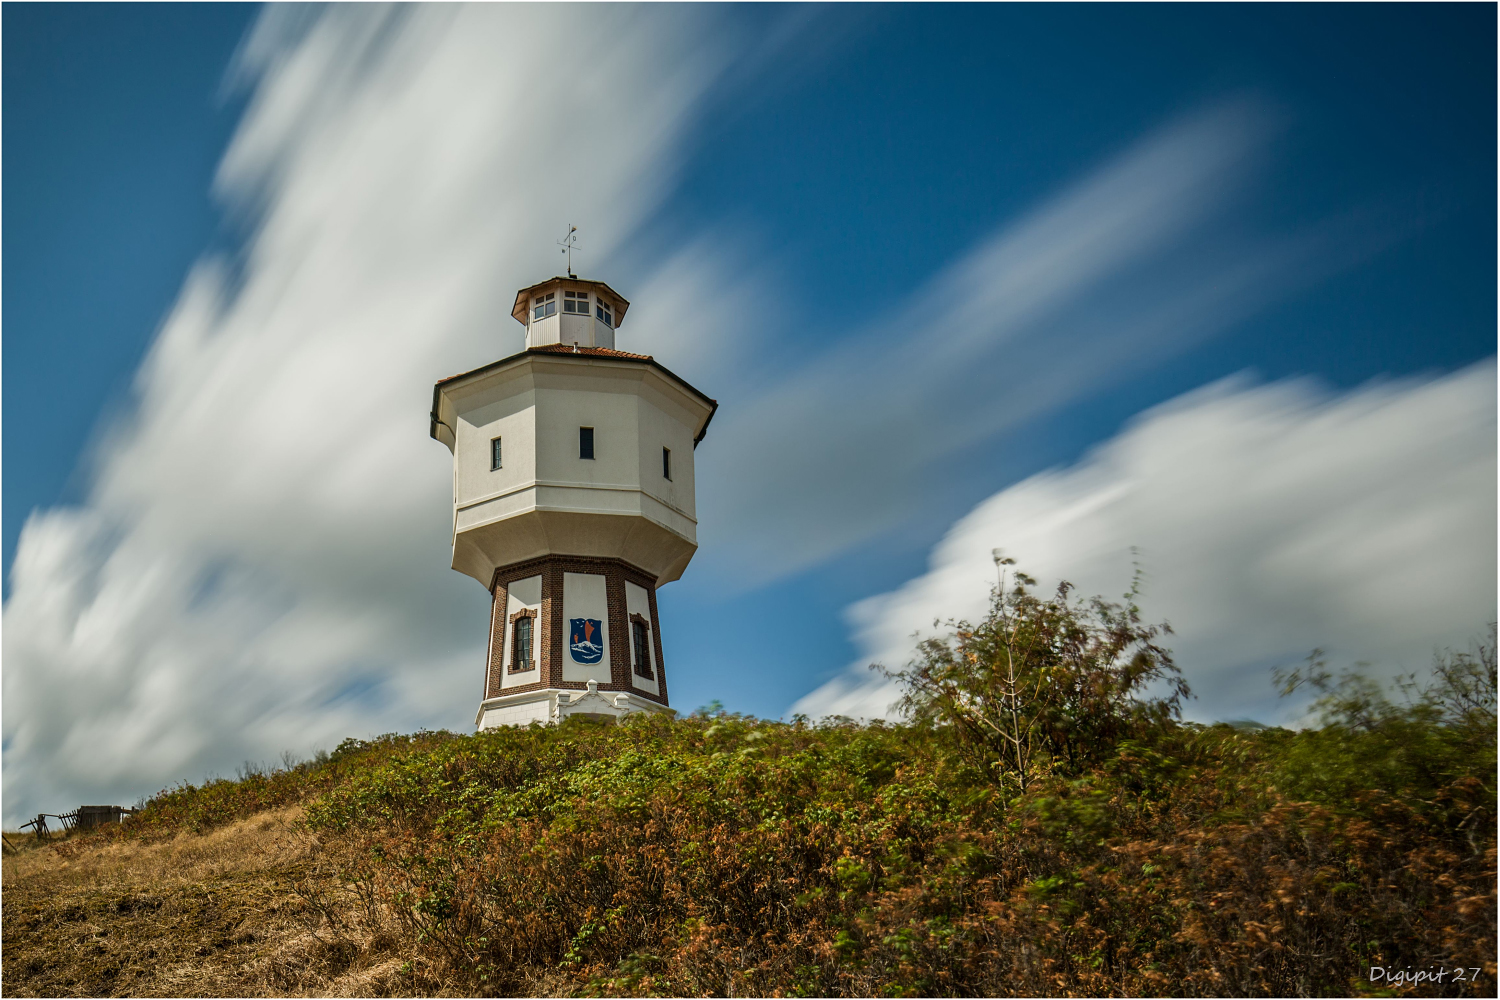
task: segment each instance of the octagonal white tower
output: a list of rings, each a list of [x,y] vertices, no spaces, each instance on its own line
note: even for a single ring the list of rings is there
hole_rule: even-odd
[[[519,291],[512,315],[527,327],[525,351],[435,384],[430,433],[454,452],[453,568],[478,580],[493,596],[484,696],[475,723],[480,727],[557,721],[572,713],[614,717],[634,711],[669,711],[655,589],[680,577],[696,549],[693,454],[718,404],[647,356],[616,351],[615,334],[630,304],[603,282],[557,277]]]

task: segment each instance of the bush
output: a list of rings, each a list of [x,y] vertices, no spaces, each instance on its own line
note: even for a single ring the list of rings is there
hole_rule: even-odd
[[[1313,707],[1323,725],[1283,744],[1276,760],[1276,783],[1286,794],[1321,802],[1344,811],[1360,811],[1362,803],[1390,797],[1464,831],[1495,824],[1496,768],[1496,646],[1493,626],[1489,640],[1468,652],[1445,651],[1436,655],[1429,679],[1409,675],[1395,680],[1395,699],[1358,667],[1333,677],[1317,650],[1303,667],[1276,675],[1285,696],[1307,686],[1320,694]]]
[[[1122,604],[1099,597],[1073,600],[1071,585],[1063,581],[1050,599],[1034,595],[1035,580],[1018,571],[1008,589],[1004,579],[993,593],[989,614],[981,622],[949,621],[952,634],[922,641],[915,662],[895,676],[905,691],[900,707],[913,722],[949,728],[972,763],[1022,792],[1041,774],[1051,771],[1076,776],[1110,756],[1122,740],[1143,737],[1178,717],[1181,701],[1191,695],[1168,651],[1154,640],[1172,631],[1167,624],[1144,625],[1137,603],[1139,575]],[[1163,694],[1147,694],[1154,686]]]

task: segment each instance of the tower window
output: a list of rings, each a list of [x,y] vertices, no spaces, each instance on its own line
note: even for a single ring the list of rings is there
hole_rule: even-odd
[[[533,668],[532,649],[534,619],[531,613],[521,611],[515,619],[513,626],[511,672],[523,672]]]
[[[499,436],[491,440],[491,470],[499,470],[502,466],[502,440]]]
[[[663,447],[662,452],[662,463],[663,477],[668,480],[672,480],[671,469],[671,454],[670,449]]]
[[[555,315],[556,311],[555,293],[546,293],[548,294],[533,299],[533,322]]]
[[[595,459],[594,440],[594,427],[580,427],[579,442],[579,459]]]
[[[588,294],[584,292],[564,291],[563,313],[584,315],[588,314]]]
[[[636,675],[648,679],[653,679],[650,658],[649,629],[644,620],[638,615],[633,615],[631,624],[634,658],[633,668]]]
[[[607,325],[613,327],[612,316],[612,307],[601,298],[596,297],[596,317]]]

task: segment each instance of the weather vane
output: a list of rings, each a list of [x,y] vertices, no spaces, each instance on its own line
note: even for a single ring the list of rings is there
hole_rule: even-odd
[[[576,237],[577,227],[570,224],[567,236],[561,241],[557,241],[557,245],[563,248],[560,252],[567,255],[567,272],[569,278],[576,278],[571,265],[571,252],[575,249],[581,249],[576,244]]]

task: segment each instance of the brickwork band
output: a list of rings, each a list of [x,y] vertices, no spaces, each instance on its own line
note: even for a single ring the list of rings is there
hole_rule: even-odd
[[[575,671],[586,668],[588,655],[601,662],[603,653],[583,653],[584,660],[574,656],[565,605],[567,576],[578,573],[593,590],[602,581],[604,607],[598,609],[607,619],[608,678],[596,677],[600,691],[622,691],[667,706],[668,700],[654,577],[621,560],[560,556],[551,556],[499,568],[492,579],[491,629],[486,669],[485,698],[549,689],[586,690],[587,680],[566,679],[570,663]],[[518,619],[530,618],[532,650],[530,661],[515,662],[515,654],[506,655],[507,635],[514,644]],[[651,658],[645,677],[634,671],[633,618],[640,620],[648,631],[647,644]],[[632,613],[627,591],[627,583],[642,588],[649,614]],[[531,588],[540,576],[540,607],[513,609],[509,600],[514,589],[520,601],[535,600]],[[505,684],[508,673],[520,680],[523,675],[514,668],[528,664],[538,672],[523,683]],[[581,599],[577,602],[590,612],[599,605]]]

